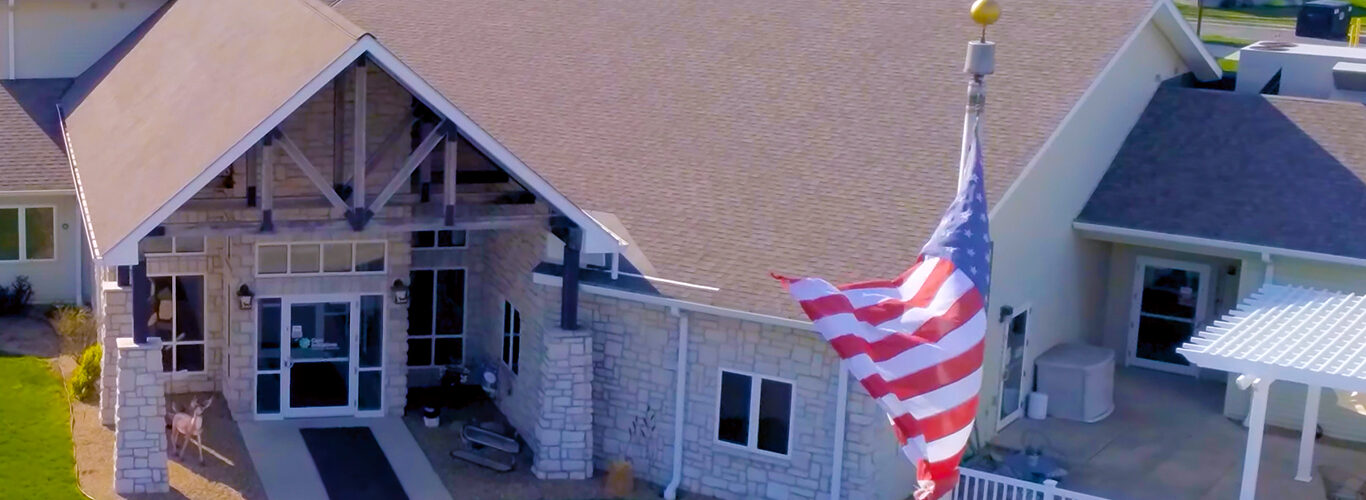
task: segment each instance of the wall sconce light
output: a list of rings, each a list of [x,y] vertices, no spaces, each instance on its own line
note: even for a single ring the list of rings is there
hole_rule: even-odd
[[[254,293],[246,284],[242,284],[239,288],[236,294],[238,301],[239,309],[244,310],[251,310],[253,305],[254,297]]]
[[[409,287],[400,280],[396,279],[391,288],[393,295],[394,303],[400,305],[408,303],[409,295]]]
[[[1014,309],[1010,306],[1001,306],[999,312],[999,317],[998,322],[1004,323],[1008,319],[1014,314]]]

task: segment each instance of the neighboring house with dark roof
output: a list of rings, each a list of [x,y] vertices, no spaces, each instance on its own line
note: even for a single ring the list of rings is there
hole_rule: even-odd
[[[638,477],[666,488],[727,498],[905,498],[916,480],[877,406],[841,372],[837,357],[769,274],[817,275],[843,281],[892,276],[908,267],[953,194],[961,133],[964,44],[978,33],[957,1],[850,4],[757,1],[667,4],[639,10],[599,1],[522,4],[436,0],[345,0],[332,7],[310,0],[170,0],[76,70],[57,75],[71,82],[8,81],[0,105],[0,145],[0,167],[66,190],[71,235],[83,233],[105,360],[100,416],[120,435],[160,435],[162,403],[117,381],[160,366],[168,392],[218,391],[239,422],[313,416],[392,417],[421,402],[408,396],[438,383],[447,365],[461,364],[489,384],[496,405],[530,448],[537,477],[582,479],[625,457]],[[990,36],[1000,44],[998,72],[987,81],[986,170],[995,258],[977,440],[983,442],[1020,416],[1034,379],[1033,360],[1059,343],[1109,344],[1121,304],[1126,246],[1095,235],[1100,225],[1200,223],[1178,212],[1134,210],[1125,171],[1145,181],[1167,140],[1159,108],[1175,97],[1209,92],[1161,87],[1218,79],[1221,73],[1169,0],[1015,0]],[[165,490],[164,463],[116,461],[119,492]],[[165,442],[120,438],[117,456],[142,456]],[[655,435],[631,438],[630,424],[648,413],[658,417]],[[1349,245],[1305,232],[1305,244],[1324,245]],[[158,417],[115,419],[121,408]],[[1107,13],[1077,24],[1074,12]]]
[[[70,79],[0,80],[0,285],[11,286],[18,277],[26,277],[34,289],[34,303],[85,303],[89,298],[89,260],[81,230],[82,221],[62,140],[56,102],[70,85]]]
[[[1192,300],[1182,310],[1196,318],[1196,330],[1214,322],[1270,283],[1361,294],[1366,290],[1366,142],[1362,141],[1366,113],[1363,103],[1170,87],[1158,90],[1074,224],[1078,233],[1111,248],[1104,328],[1090,340],[1127,354],[1128,362],[1229,382],[1223,412],[1240,420],[1249,414],[1249,393],[1230,382],[1239,374],[1197,369],[1174,350],[1187,340],[1149,319],[1151,310],[1137,297],[1158,289],[1153,279],[1191,280]],[[1349,404],[1345,392],[1323,397],[1318,422],[1325,436],[1366,442],[1366,419]],[[1305,385],[1281,381],[1271,388],[1266,422],[1296,430],[1304,419]],[[1336,328],[1328,315],[1322,328]],[[1134,284],[1145,272],[1149,282]]]

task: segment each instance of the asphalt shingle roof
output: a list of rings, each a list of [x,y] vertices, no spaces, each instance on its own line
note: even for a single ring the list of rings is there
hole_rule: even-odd
[[[1180,88],[1161,88],[1153,98],[1077,220],[1091,223],[1366,259],[1366,146],[1361,132],[1366,129],[1366,107],[1361,104]]]
[[[670,288],[668,294],[725,307],[794,318],[803,316],[768,272],[821,276],[840,281],[887,278],[908,267],[954,194],[966,84],[962,68],[967,42],[980,32],[967,16],[967,0],[911,0],[872,2],[793,0],[684,1],[643,4],[626,0],[571,0],[504,2],[465,0],[346,0],[336,5],[341,13],[371,33],[512,152],[582,208],[616,214],[661,277],[721,288],[716,293]],[[999,43],[997,73],[988,80],[987,192],[997,201],[1152,5],[1149,0],[1012,0],[988,37]]]
[[[65,154],[55,104],[71,83],[70,79],[0,80],[0,192],[62,190],[73,190],[71,171]]]

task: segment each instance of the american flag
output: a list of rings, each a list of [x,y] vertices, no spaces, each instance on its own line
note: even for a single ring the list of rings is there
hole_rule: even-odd
[[[916,499],[935,499],[952,490],[958,478],[957,467],[972,433],[981,382],[986,319],[985,304],[989,285],[991,246],[983,184],[983,164],[979,135],[974,126],[967,163],[960,166],[959,191],[914,265],[895,279],[834,286],[820,278],[781,278],[821,334],[830,342],[847,367],[885,411],[891,421],[904,456],[916,465],[920,488],[915,494]]]

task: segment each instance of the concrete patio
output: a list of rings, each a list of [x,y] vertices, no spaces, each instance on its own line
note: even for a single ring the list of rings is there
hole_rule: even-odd
[[[1224,383],[1136,368],[1120,368],[1115,375],[1115,412],[1103,421],[1089,424],[1052,418],[1040,421],[1022,419],[1007,426],[991,443],[1011,450],[1040,445],[1046,454],[1061,459],[1068,471],[1058,486],[1072,490],[1113,499],[1228,499],[1237,497],[1247,431],[1239,422],[1223,416]],[[1362,476],[1366,474],[1366,446],[1324,437],[1317,442],[1312,482],[1294,481],[1299,431],[1267,427],[1257,491],[1258,498],[1358,498]]]

